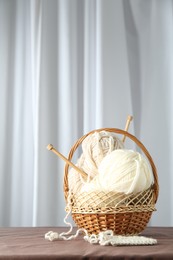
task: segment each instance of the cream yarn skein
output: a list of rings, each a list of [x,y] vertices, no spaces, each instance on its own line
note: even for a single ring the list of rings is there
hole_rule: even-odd
[[[120,149],[124,148],[124,145],[122,141],[113,133],[111,133],[106,131],[102,131],[100,132],[96,132],[91,135],[87,136],[82,143],[82,147],[83,153],[80,160],[79,160],[78,164],[83,170],[85,172],[90,176],[92,177],[92,178],[98,174],[98,168],[102,160],[105,156],[113,151],[113,150]]]
[[[122,149],[120,150],[116,150],[112,152],[103,159],[99,166],[98,170],[99,172],[97,180],[95,180],[99,189],[102,189],[106,191],[113,191],[122,192],[126,194],[141,192],[147,189],[154,183],[154,179],[152,170],[150,165],[143,155],[139,153],[132,150],[126,150]]]
[[[98,175],[98,168],[100,164],[104,157],[113,151],[117,149],[123,149],[124,145],[122,141],[117,137],[115,133],[105,131],[102,131],[98,132],[94,132],[93,134],[89,135],[83,140],[82,145],[82,150],[83,152],[77,162],[76,165],[78,167],[88,174],[88,183],[96,176]],[[76,193],[81,187],[81,186],[86,183],[84,181],[78,172],[72,168],[69,172],[68,177],[69,189]]]

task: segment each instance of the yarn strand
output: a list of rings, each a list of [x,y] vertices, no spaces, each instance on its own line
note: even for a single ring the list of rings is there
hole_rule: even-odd
[[[70,191],[68,196],[67,203],[67,207],[68,211],[65,217],[64,218],[64,222],[68,227],[69,225],[69,230],[67,232],[63,232],[59,234],[60,233],[56,232],[50,231],[45,234],[45,239],[50,241],[61,240],[70,240],[74,239],[79,236],[79,235],[81,232],[85,234],[87,236],[88,234],[86,230],[82,228],[77,230],[75,234],[71,234],[73,229],[73,227],[71,223],[67,221],[68,218],[71,213],[71,193]],[[71,236],[68,236],[69,235]]]

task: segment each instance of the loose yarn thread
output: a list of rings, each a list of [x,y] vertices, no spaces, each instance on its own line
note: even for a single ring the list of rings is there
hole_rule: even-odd
[[[68,219],[68,218],[71,213],[71,207],[72,209],[71,202],[71,193],[70,191],[67,200],[67,205],[68,211],[65,217],[64,218],[64,222],[68,227],[69,225],[69,230],[67,232],[63,232],[59,234],[60,233],[56,232],[50,231],[45,234],[45,239],[50,241],[61,240],[70,240],[74,239],[79,236],[79,235],[82,231],[87,237],[88,234],[86,230],[82,228],[78,229],[76,233],[77,234],[71,235],[73,228],[72,224],[66,220]]]
[[[77,238],[81,232],[84,232],[85,233],[84,240],[90,243],[91,244],[99,244],[102,246],[109,246],[109,245],[113,246],[132,245],[153,245],[157,244],[157,240],[152,238],[150,238],[143,236],[127,236],[113,235],[113,234],[112,230],[108,230],[103,232],[101,232],[97,235],[91,234],[90,237],[85,229],[78,229],[75,234],[68,237],[66,237],[67,233],[63,233],[66,235],[58,234],[57,232],[49,231],[49,232],[45,234],[45,239],[50,241],[52,242],[58,240],[72,240]]]
[[[71,212],[69,211],[64,219],[64,223],[70,227],[69,231],[60,233],[56,232],[50,231],[45,234],[45,239],[51,241],[51,242],[59,240],[63,240],[67,241],[75,239],[80,235],[78,234],[82,233],[86,235],[82,238],[91,244],[99,244],[102,246],[107,246],[111,245],[112,246],[133,245],[153,245],[157,244],[157,240],[152,238],[150,238],[143,236],[128,236],[114,235],[112,230],[108,230],[101,232],[97,235],[93,234],[89,235],[87,231],[83,228],[78,229],[74,235],[70,235],[72,231],[73,228],[71,223],[67,222],[68,217]]]

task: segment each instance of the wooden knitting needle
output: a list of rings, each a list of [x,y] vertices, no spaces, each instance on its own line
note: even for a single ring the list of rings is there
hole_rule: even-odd
[[[127,118],[126,124],[125,127],[125,131],[128,131],[130,123],[133,119],[133,116],[129,115]],[[124,135],[122,141],[124,142],[126,138],[126,135]]]
[[[84,177],[86,180],[87,178],[87,174],[75,165],[64,156],[58,151],[54,148],[52,144],[49,144],[47,147],[47,149],[53,152],[62,159],[68,164],[81,174],[83,178]]]

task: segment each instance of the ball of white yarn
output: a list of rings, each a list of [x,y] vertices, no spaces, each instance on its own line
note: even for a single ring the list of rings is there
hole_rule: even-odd
[[[102,189],[106,191],[111,191],[122,192],[126,194],[133,193],[141,192],[147,189],[152,185],[154,181],[153,174],[151,167],[147,160],[140,153],[130,150],[119,149],[112,152],[103,159],[99,166],[98,170],[99,172],[97,181],[95,180],[97,184],[97,188]]]

